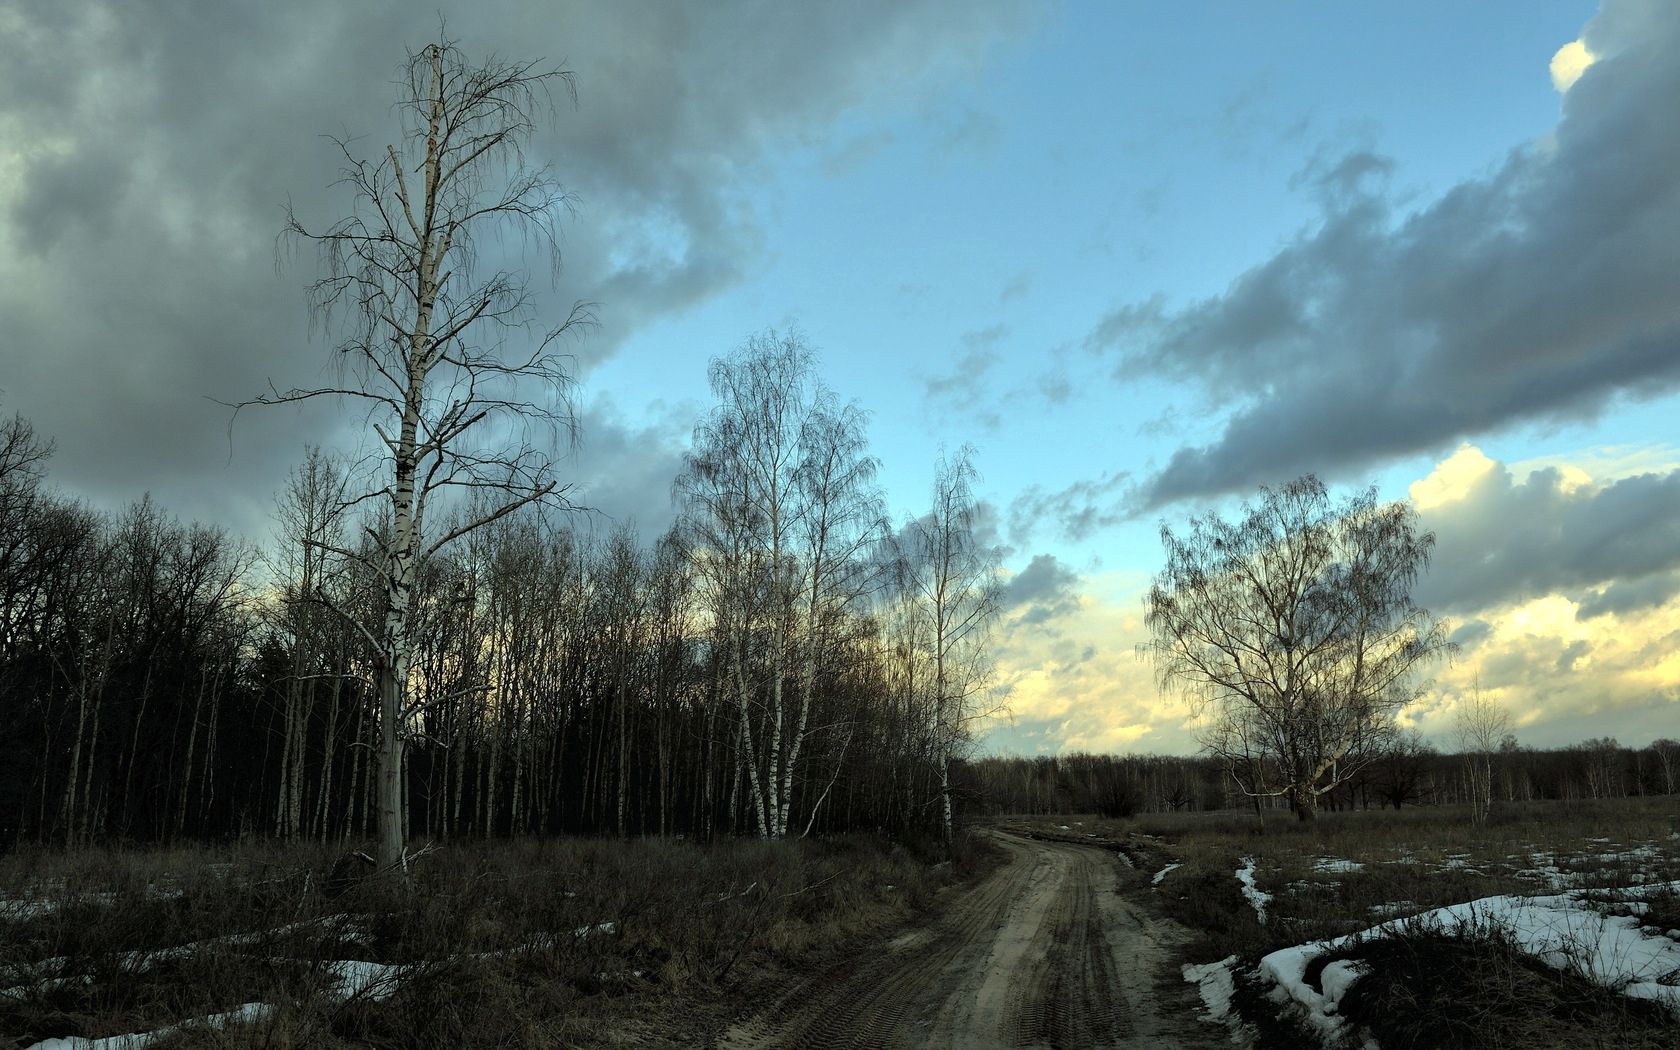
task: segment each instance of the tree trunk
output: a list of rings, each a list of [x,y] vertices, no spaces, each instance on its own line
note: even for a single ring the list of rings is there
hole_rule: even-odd
[[[403,824],[402,799],[402,756],[403,742],[398,731],[403,692],[400,669],[391,662],[383,662],[379,669],[380,707],[380,742],[378,752],[377,801],[378,830],[377,861],[381,870],[401,873],[406,830]]]

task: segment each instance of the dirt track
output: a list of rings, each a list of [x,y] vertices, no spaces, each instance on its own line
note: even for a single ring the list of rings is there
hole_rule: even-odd
[[[900,938],[873,958],[854,960],[811,978],[757,1017],[726,1032],[717,1045],[728,1050],[847,1047],[1020,1048],[1170,1048],[1224,1045],[1219,1031],[1193,1020],[1193,992],[1170,972],[1172,950],[1185,935],[1181,927],[1150,914],[1148,878],[1126,868],[1123,859],[1108,851],[994,833],[997,842],[1011,853],[1011,861],[950,905],[936,923]]]

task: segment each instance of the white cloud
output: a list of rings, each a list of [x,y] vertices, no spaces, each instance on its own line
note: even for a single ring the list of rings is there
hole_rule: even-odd
[[[1593,53],[1582,40],[1577,39],[1561,47],[1551,59],[1549,69],[1554,88],[1561,93],[1567,92],[1590,66],[1596,61],[1598,56]]]

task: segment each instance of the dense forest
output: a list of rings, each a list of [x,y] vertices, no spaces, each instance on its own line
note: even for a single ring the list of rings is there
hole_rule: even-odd
[[[968,452],[941,461],[930,511],[894,530],[885,519],[857,409],[837,403],[813,377],[811,357],[795,339],[761,338],[713,366],[719,406],[701,425],[677,492],[682,518],[666,535],[645,544],[631,527],[591,528],[592,516],[522,508],[429,555],[419,571],[402,726],[402,785],[409,837],[430,839],[540,832],[797,836],[813,829],[868,827],[903,833],[947,828],[947,772],[986,703],[985,634],[995,607],[997,567],[973,536]],[[51,443],[17,415],[0,432],[0,684],[8,728],[0,754],[0,841],[77,842],[259,836],[355,840],[376,829],[379,650],[362,625],[379,620],[381,535],[389,523],[356,507],[353,474],[329,455],[312,449],[276,499],[277,536],[261,547],[212,526],[179,523],[148,497],[112,515],[55,492],[49,482]]]
[[[967,731],[985,705],[984,632],[952,636],[949,583],[964,572],[983,620],[995,575],[969,531],[967,461],[945,464],[936,487],[944,503],[895,532],[882,519],[856,417],[836,408],[810,376],[810,361],[780,342],[718,362],[721,375],[767,353],[783,353],[783,392],[808,425],[786,426],[785,535],[735,530],[723,506],[728,398],[705,426],[678,493],[685,511],[678,526],[649,546],[627,528],[592,534],[572,519],[510,514],[423,566],[403,773],[411,835],[424,839],[559,831],[612,834],[791,834],[861,826],[905,834],[939,829],[945,799],[970,812],[1122,813],[1248,805],[1211,758],[1085,756],[959,760],[949,792],[941,787],[944,762],[965,754]],[[311,451],[277,499],[278,536],[263,549],[208,525],[179,523],[149,498],[107,515],[56,492],[49,483],[51,443],[16,415],[0,431],[0,690],[7,724],[0,755],[0,841],[169,840],[258,836],[342,840],[370,835],[377,713],[369,646],[345,612],[378,600],[377,582],[328,551],[359,531],[373,545],[380,524],[335,515],[346,476],[328,455]],[[1497,799],[1566,799],[1674,792],[1680,746],[1666,740],[1635,750],[1606,739],[1546,752],[1508,742],[1491,757]],[[1452,803],[1466,797],[1466,763],[1404,734],[1330,799],[1328,808]],[[855,483],[846,502],[816,499],[809,472],[817,448],[845,448]],[[771,558],[769,545],[809,551],[817,521],[829,528],[824,556]],[[974,553],[970,565],[935,565],[939,539]],[[740,556],[724,565],[715,552],[729,542]]]

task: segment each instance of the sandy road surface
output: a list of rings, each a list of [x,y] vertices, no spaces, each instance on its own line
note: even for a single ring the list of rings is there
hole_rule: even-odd
[[[874,957],[850,959],[806,980],[759,1016],[726,1032],[716,1045],[725,1050],[769,1050],[773,1048],[924,1047],[958,1050],[997,1048],[1171,1048],[1223,1046],[1222,1032],[1193,1019],[1194,991],[1179,981],[1170,954],[1186,935],[1182,927],[1153,915],[1146,903],[1149,881],[1112,853],[1094,848],[1035,841],[996,831],[996,841],[1011,853],[1011,861],[950,905],[935,923],[898,939]]]

